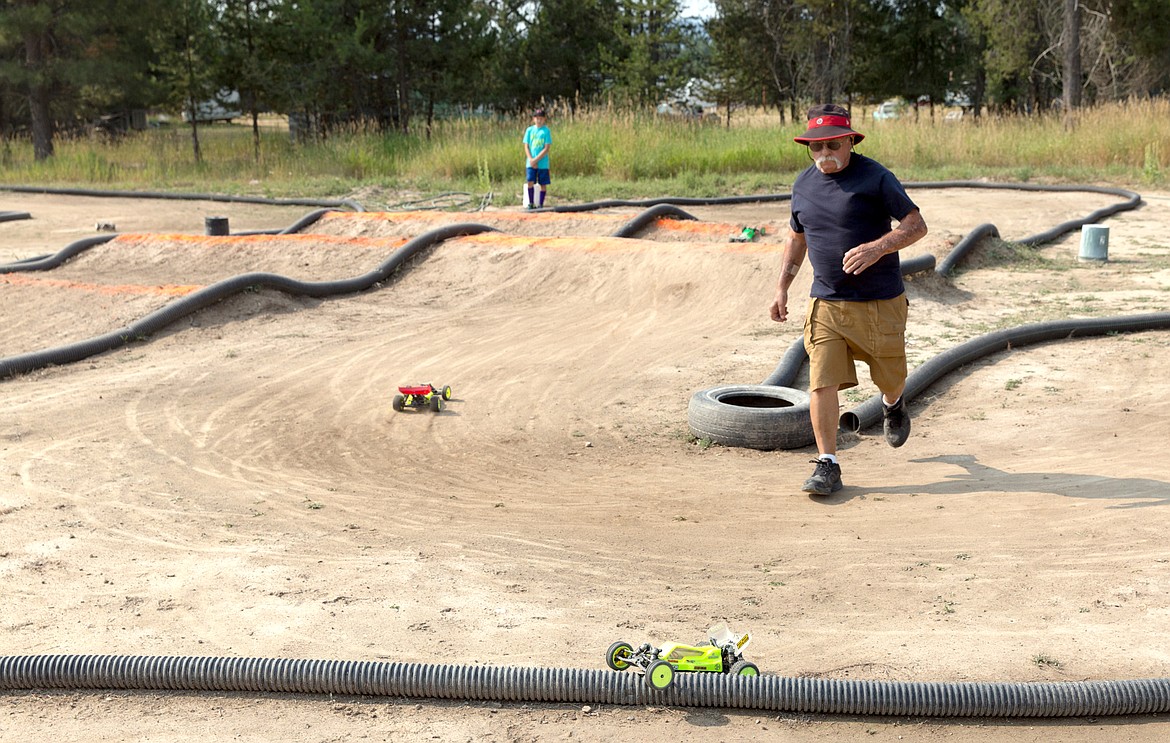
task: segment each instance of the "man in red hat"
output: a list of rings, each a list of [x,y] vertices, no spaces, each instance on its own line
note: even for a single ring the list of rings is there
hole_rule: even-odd
[[[868,363],[872,380],[883,395],[885,441],[895,448],[904,444],[910,434],[910,419],[902,398],[907,372],[904,336],[908,309],[898,252],[925,236],[928,230],[919,210],[896,177],[880,163],[853,150],[865,136],[852,129],[848,110],[828,103],[809,109],[807,131],[794,140],[807,146],[812,164],[797,176],[792,191],[790,227],[776,293],[769,311],[774,322],[788,319],[788,291],[807,255],[814,271],[804,329],[804,341],[810,363],[810,411],[818,452],[815,471],[802,487],[805,492],[823,496],[842,489],[841,470],[836,453],[840,390],[857,385],[855,359]]]

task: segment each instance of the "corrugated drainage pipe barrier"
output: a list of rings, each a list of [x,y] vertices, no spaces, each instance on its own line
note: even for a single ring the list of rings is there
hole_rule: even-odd
[[[59,365],[78,361],[148,337],[177,320],[234,295],[259,287],[276,289],[294,296],[325,297],[356,293],[364,291],[389,278],[408,260],[424,249],[452,238],[497,230],[485,225],[465,223],[435,229],[409,241],[372,271],[351,278],[327,281],[303,281],[277,274],[257,272],[237,275],[217,282],[171,303],[123,327],[105,334],[62,346],[8,357],[0,358],[0,380],[51,365]],[[88,249],[77,244],[79,250]]]
[[[59,195],[106,198],[129,198],[171,200],[204,201],[284,206],[314,206],[332,208],[347,208],[357,211],[364,211],[364,207],[359,203],[348,199],[334,200],[326,199],[274,198],[256,196],[203,193],[191,193],[140,191],[131,191],[49,187],[0,184],[0,191],[19,193]]]
[[[274,288],[293,295],[324,297],[363,291],[388,278],[406,261],[426,248],[451,238],[496,230],[489,226],[471,223],[461,223],[438,228],[411,240],[373,271],[350,279],[319,282],[304,282],[276,274],[254,273],[238,275],[218,282],[156,311],[124,327],[103,335],[62,346],[0,359],[0,379],[52,365],[75,362],[146,337],[179,319],[235,294],[258,287]],[[55,254],[35,257],[0,266],[0,274],[51,270],[84,252],[114,239],[118,235],[104,235],[78,240]],[[660,204],[641,213],[616,232],[614,237],[631,237],[658,218],[694,220],[694,216],[669,204]],[[294,234],[315,223],[330,210],[323,207],[308,214],[289,227],[278,230],[242,232],[237,235],[272,234]]]
[[[651,207],[640,213],[611,236],[619,238],[632,238],[659,218],[669,218],[681,220],[696,220],[697,218],[671,204],[660,204]]]
[[[847,715],[958,717],[1086,717],[1170,712],[1170,679],[1061,682],[899,682],[765,676],[743,677],[711,673],[680,674],[672,688],[661,692],[648,688],[641,674],[599,670],[286,659],[93,655],[0,656],[0,689],[82,689],[168,691],[265,692],[558,703],[711,707]]]
[[[978,337],[942,353],[925,363],[908,376],[903,393],[904,401],[909,402],[942,376],[962,366],[989,355],[1012,348],[1042,342],[1119,333],[1170,329],[1170,313],[1151,313],[1140,315],[1051,321],[1025,325],[998,331]],[[878,423],[882,417],[880,393],[839,416],[839,427],[844,430],[858,432]]]
[[[21,259],[9,264],[0,264],[0,274],[5,273],[44,271],[56,268],[87,250],[115,239],[119,234],[110,234],[83,238],[72,243],[56,253]],[[287,228],[266,230],[245,231],[237,232],[236,236],[273,234],[294,234],[315,223],[332,210],[322,208],[309,213]]]

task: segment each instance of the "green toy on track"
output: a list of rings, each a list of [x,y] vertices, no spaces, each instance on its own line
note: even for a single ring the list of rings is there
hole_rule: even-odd
[[[693,646],[679,643],[666,643],[659,647],[644,643],[636,649],[628,642],[620,641],[611,644],[606,655],[607,666],[616,671],[623,671],[631,667],[637,667],[643,672],[646,682],[650,687],[660,691],[670,688],[673,684],[677,672],[707,672],[728,673],[739,676],[759,676],[759,669],[755,664],[743,658],[743,651],[750,642],[750,633],[736,636],[723,624],[712,627],[708,632],[708,643]]]
[[[757,227],[745,226],[739,234],[733,236],[728,240],[731,242],[753,242],[757,236],[761,236],[765,234],[765,227]]]

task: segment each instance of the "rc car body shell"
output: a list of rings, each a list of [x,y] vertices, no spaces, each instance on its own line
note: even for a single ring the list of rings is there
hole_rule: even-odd
[[[694,646],[677,643],[665,643],[659,649],[659,659],[668,662],[680,671],[699,671],[724,672],[723,653],[721,648],[713,646]]]
[[[393,410],[400,412],[408,408],[429,408],[436,413],[440,412],[443,408],[443,402],[451,399],[452,391],[450,385],[438,388],[428,383],[419,385],[398,387],[399,394],[395,395],[392,401]]]

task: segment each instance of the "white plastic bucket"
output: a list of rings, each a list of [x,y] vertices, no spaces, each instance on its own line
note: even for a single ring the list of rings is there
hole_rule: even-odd
[[[1096,224],[1082,225],[1079,260],[1087,260],[1108,261],[1109,226]]]

